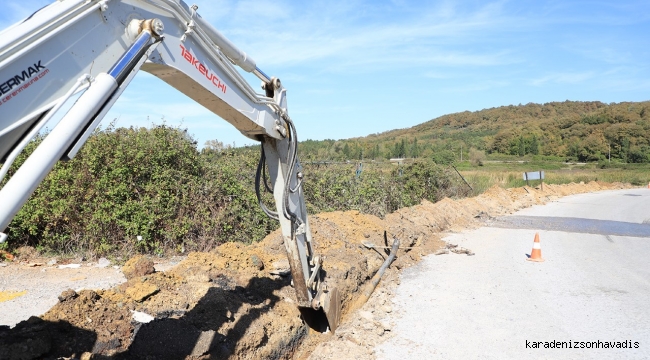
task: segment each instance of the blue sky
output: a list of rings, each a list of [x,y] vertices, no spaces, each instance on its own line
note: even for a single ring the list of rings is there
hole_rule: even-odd
[[[299,139],[337,139],[361,136],[415,125],[445,114],[509,105],[569,100],[613,102],[650,100],[650,0],[597,1],[469,1],[345,0],[309,1],[259,0],[255,1],[195,0],[200,14],[256,60],[259,67],[268,74],[280,77],[288,90],[289,112],[297,125]],[[230,125],[149,74],[140,73],[105,119],[104,124],[116,117],[118,126],[143,126],[164,121],[168,124],[186,126],[201,145],[210,138],[239,145],[252,143]],[[4,28],[50,2],[38,0],[4,0],[0,20],[0,28]],[[156,88],[155,96],[144,97],[148,92],[138,90]]]

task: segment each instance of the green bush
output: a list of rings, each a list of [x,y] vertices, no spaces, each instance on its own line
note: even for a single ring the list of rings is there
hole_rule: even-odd
[[[363,172],[358,178],[355,171],[356,165],[346,164],[338,164],[322,166],[318,165],[309,165],[305,167],[306,180],[305,185],[305,195],[309,213],[342,210],[356,210],[381,217],[400,208],[415,205],[426,199],[434,202],[448,196],[466,195],[465,186],[457,182],[457,175],[450,172],[449,168],[438,166],[430,160],[421,159],[405,166],[399,166],[383,163],[376,165],[364,164]]]
[[[129,253],[134,252],[160,254],[170,251],[203,250],[227,241],[251,242],[262,238],[276,226],[258,210],[253,189],[256,154],[235,155],[231,153],[220,156],[219,163],[215,164],[210,156],[198,152],[194,141],[185,131],[164,126],[150,128],[108,129],[95,133],[73,161],[58,163],[10,224],[8,231],[12,246],[29,245],[51,252],[87,252],[99,255],[122,252]],[[16,169],[40,142],[40,138],[33,142],[12,168]]]
[[[66,162],[59,162],[38,188],[9,226],[9,234],[13,241],[37,246],[44,249],[60,252],[71,251],[90,251],[102,254],[125,248],[132,251],[159,253],[179,242],[192,229],[192,223],[183,214],[193,207],[192,190],[200,185],[203,173],[201,160],[192,140],[185,132],[163,126],[158,126],[151,129],[110,129],[98,132],[91,137],[74,160]],[[37,145],[37,140],[30,147]]]
[[[433,155],[432,156],[432,160],[436,163],[442,165],[448,165],[452,164],[456,161],[455,154],[455,153],[449,150],[441,149],[434,151]]]

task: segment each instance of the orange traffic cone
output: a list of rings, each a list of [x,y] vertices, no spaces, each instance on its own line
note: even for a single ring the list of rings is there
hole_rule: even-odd
[[[526,260],[530,261],[539,262],[543,262],[544,260],[542,257],[541,252],[541,248],[540,244],[539,235],[540,234],[536,233],[534,239],[533,249],[532,249],[530,257]]]

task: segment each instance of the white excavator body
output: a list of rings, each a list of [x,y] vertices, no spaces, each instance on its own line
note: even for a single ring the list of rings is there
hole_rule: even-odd
[[[72,159],[138,71],[142,70],[153,74],[234,126],[244,135],[261,143],[262,149],[257,185],[259,198],[259,176],[266,163],[277,208],[273,211],[260,204],[268,215],[280,221],[291,269],[298,305],[306,313],[313,310],[325,315],[330,329],[335,331],[340,317],[340,300],[336,287],[328,286],[322,275],[322,259],[314,253],[302,189],[303,176],[297,156],[297,134],[287,108],[286,91],[279,79],[270,77],[260,70],[253,59],[234,45],[199,15],[196,6],[189,6],[180,0],[60,0],[41,9],[28,18],[0,33],[0,164],[0,182],[7,174],[9,168],[18,155],[67,100],[77,93],[83,92],[57,125],[0,190],[0,231],[4,230],[58,160]],[[257,94],[234,66],[254,74],[262,81],[263,94]],[[147,95],[155,98],[157,89],[151,89]],[[6,234],[0,233],[0,242],[6,241]],[[309,325],[323,329],[322,324]]]

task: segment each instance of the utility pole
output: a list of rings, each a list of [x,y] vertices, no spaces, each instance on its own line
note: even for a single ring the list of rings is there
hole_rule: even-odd
[[[608,144],[608,162],[611,163],[611,144]]]
[[[461,144],[460,149],[461,155],[460,153],[461,157],[461,163],[463,160],[463,155],[462,146]]]

